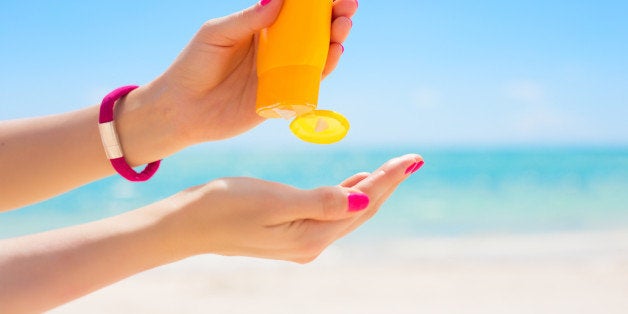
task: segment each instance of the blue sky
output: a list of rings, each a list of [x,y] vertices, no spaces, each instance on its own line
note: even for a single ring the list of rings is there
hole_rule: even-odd
[[[346,115],[352,123],[352,129],[346,139],[338,145],[590,145],[628,145],[628,1],[622,1],[395,1],[376,1],[362,0],[342,62],[337,70],[322,86],[319,107],[334,109]],[[98,102],[106,92],[120,85],[147,83],[165,69],[205,20],[227,14],[250,5],[251,1],[28,1],[6,0],[0,2],[0,119],[10,119],[69,111]],[[286,121],[277,120],[268,122],[232,143],[246,145],[262,142],[301,145],[289,132]]]

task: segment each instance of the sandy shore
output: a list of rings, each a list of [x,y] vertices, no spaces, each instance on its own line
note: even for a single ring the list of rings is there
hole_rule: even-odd
[[[200,256],[143,273],[56,309],[52,313],[628,313],[628,230],[607,232],[452,238],[423,238],[404,240],[381,240],[369,242],[344,241],[332,247],[313,263],[305,266],[279,262],[215,256]]]

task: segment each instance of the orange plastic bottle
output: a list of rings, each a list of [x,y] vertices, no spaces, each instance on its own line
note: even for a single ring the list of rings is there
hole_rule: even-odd
[[[302,140],[314,143],[327,144],[339,141],[345,136],[349,128],[349,123],[342,115],[328,110],[317,110],[318,98],[323,69],[326,62],[330,41],[330,30],[333,0],[284,0],[282,9],[274,24],[263,30],[260,35],[257,61],[258,87],[256,108],[259,115],[268,118],[277,118],[294,119],[290,125],[292,132]]]

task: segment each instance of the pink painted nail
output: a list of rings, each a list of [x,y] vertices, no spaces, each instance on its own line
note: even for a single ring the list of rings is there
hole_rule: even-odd
[[[414,163],[407,168],[405,172],[405,174],[412,174],[419,170],[424,164],[424,161],[422,161]]]
[[[344,53],[345,49],[343,45],[339,43],[340,47],[341,45],[342,53]]]
[[[416,163],[416,162],[412,164],[406,169],[405,174],[410,174],[415,167],[416,167],[418,163]]]
[[[272,0],[262,0],[258,3],[262,6],[265,6],[269,4]]]
[[[413,169],[412,169],[410,173],[411,173],[411,174],[416,172],[424,165],[424,161],[421,161],[417,163],[416,164]]]
[[[358,193],[352,193],[348,195],[348,211],[351,212],[355,212],[363,210],[367,208],[369,204],[369,198],[366,194]]]

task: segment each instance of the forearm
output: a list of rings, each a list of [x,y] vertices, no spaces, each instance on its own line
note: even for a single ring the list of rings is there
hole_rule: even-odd
[[[106,157],[100,138],[98,127],[99,106],[93,106],[81,110],[52,116],[0,122],[0,211],[16,208],[46,199],[114,173]],[[163,158],[184,147],[184,141],[177,142],[173,125],[159,103],[159,99],[155,94],[143,87],[130,94],[116,105],[115,120],[116,126],[127,161],[132,165],[139,165]]]
[[[173,214],[175,207],[172,203],[164,201],[126,214],[87,224],[19,238],[0,241],[0,308],[8,313],[39,312],[55,307],[142,271],[187,257],[176,240],[177,231],[168,216]]]
[[[0,196],[0,209],[4,210],[14,208],[48,198],[99,178],[112,174],[113,170],[106,159],[98,133],[98,107],[91,107],[79,111],[44,117],[10,121],[0,123]]]

